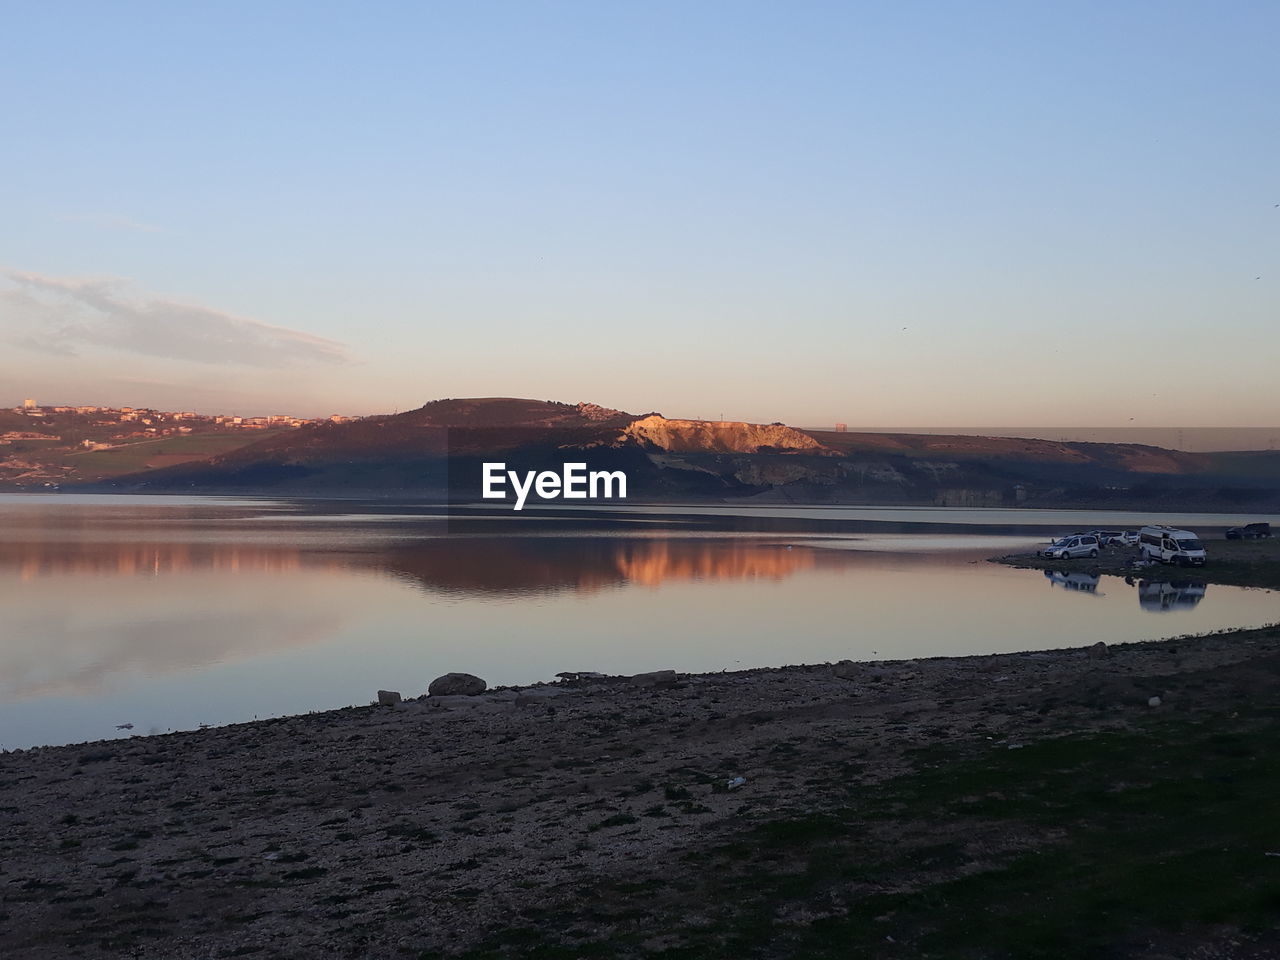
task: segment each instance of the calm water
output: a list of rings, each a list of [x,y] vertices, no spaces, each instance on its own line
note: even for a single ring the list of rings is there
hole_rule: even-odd
[[[453,670],[477,673],[493,684],[545,681],[564,669],[628,672],[666,668],[702,671],[788,663],[998,652],[1161,637],[1280,621],[1280,593],[1197,584],[1186,577],[1128,585],[1122,579],[1016,570],[984,562],[985,556],[1027,547],[1053,533],[1122,521],[1102,514],[957,510],[634,508],[618,511],[443,511],[411,504],[125,497],[0,496],[0,748],[167,731],[369,702],[379,687],[417,696],[434,676]],[[1203,531],[1260,517],[1168,518]]]

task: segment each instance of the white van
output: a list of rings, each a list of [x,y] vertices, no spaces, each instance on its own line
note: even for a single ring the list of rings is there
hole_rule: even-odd
[[[1204,565],[1206,561],[1206,552],[1199,538],[1192,532],[1161,525],[1162,526],[1143,526],[1139,532],[1139,548],[1144,559],[1166,563],[1176,563],[1183,566],[1194,565]]]

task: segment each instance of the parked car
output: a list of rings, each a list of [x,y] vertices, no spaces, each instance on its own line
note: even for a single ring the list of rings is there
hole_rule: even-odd
[[[1105,547],[1119,540],[1123,535],[1122,531],[1112,530],[1092,530],[1088,534],[1096,537],[1100,546]]]
[[[1088,534],[1060,538],[1052,542],[1045,548],[1038,552],[1040,556],[1061,559],[1070,559],[1085,556],[1096,558],[1099,554],[1099,542],[1096,536]]]
[[[1139,544],[1140,540],[1138,531],[1123,531],[1118,539],[1121,545],[1129,547],[1135,547]]]
[[[1226,530],[1226,539],[1255,539],[1270,538],[1272,534],[1270,524],[1266,522],[1258,522],[1244,525],[1243,527],[1234,527]]]
[[[1204,546],[1194,532],[1161,525],[1162,526],[1145,526],[1140,531],[1140,548],[1144,559],[1165,563],[1174,563],[1184,566],[1199,566],[1205,564],[1207,556]]]

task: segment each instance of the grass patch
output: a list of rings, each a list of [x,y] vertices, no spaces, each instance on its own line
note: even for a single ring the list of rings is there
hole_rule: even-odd
[[[590,826],[588,830],[593,832],[602,829],[628,825],[636,823],[637,819],[634,815],[627,813],[621,813],[609,817]]]
[[[616,956],[727,958],[945,957],[960,960],[1092,960],[1157,936],[1183,938],[1191,946],[1224,928],[1262,937],[1280,918],[1280,857],[1280,826],[1273,813],[1280,791],[1280,738],[1273,713],[1241,710],[1239,716],[1150,716],[1136,732],[1081,735],[1027,744],[1022,750],[996,749],[987,741],[920,751],[917,772],[875,787],[852,787],[843,806],[759,823],[729,843],[689,855],[691,888],[652,903],[671,945],[654,954],[645,943],[647,922],[634,916],[637,878],[597,890],[589,906],[561,904],[555,921],[497,935],[470,958],[509,956],[515,941],[525,957],[583,956],[611,942]],[[568,929],[609,929],[580,943],[566,954]]]

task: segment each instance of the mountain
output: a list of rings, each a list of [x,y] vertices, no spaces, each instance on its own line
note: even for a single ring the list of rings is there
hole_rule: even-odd
[[[318,423],[266,438],[200,463],[181,465],[121,478],[116,487],[144,490],[234,490],[287,494],[387,493],[479,502],[482,463],[501,462],[514,471],[559,471],[564,462],[585,462],[590,470],[624,471],[630,500],[735,499],[794,502],[1151,507],[1259,509],[1280,505],[1280,454],[1270,452],[1194,454],[1135,444],[1080,443],[1010,438],[804,431],[781,424],[668,419],[654,412],[639,415],[585,403],[574,404],[514,398],[439,399],[412,411],[345,423]]]

